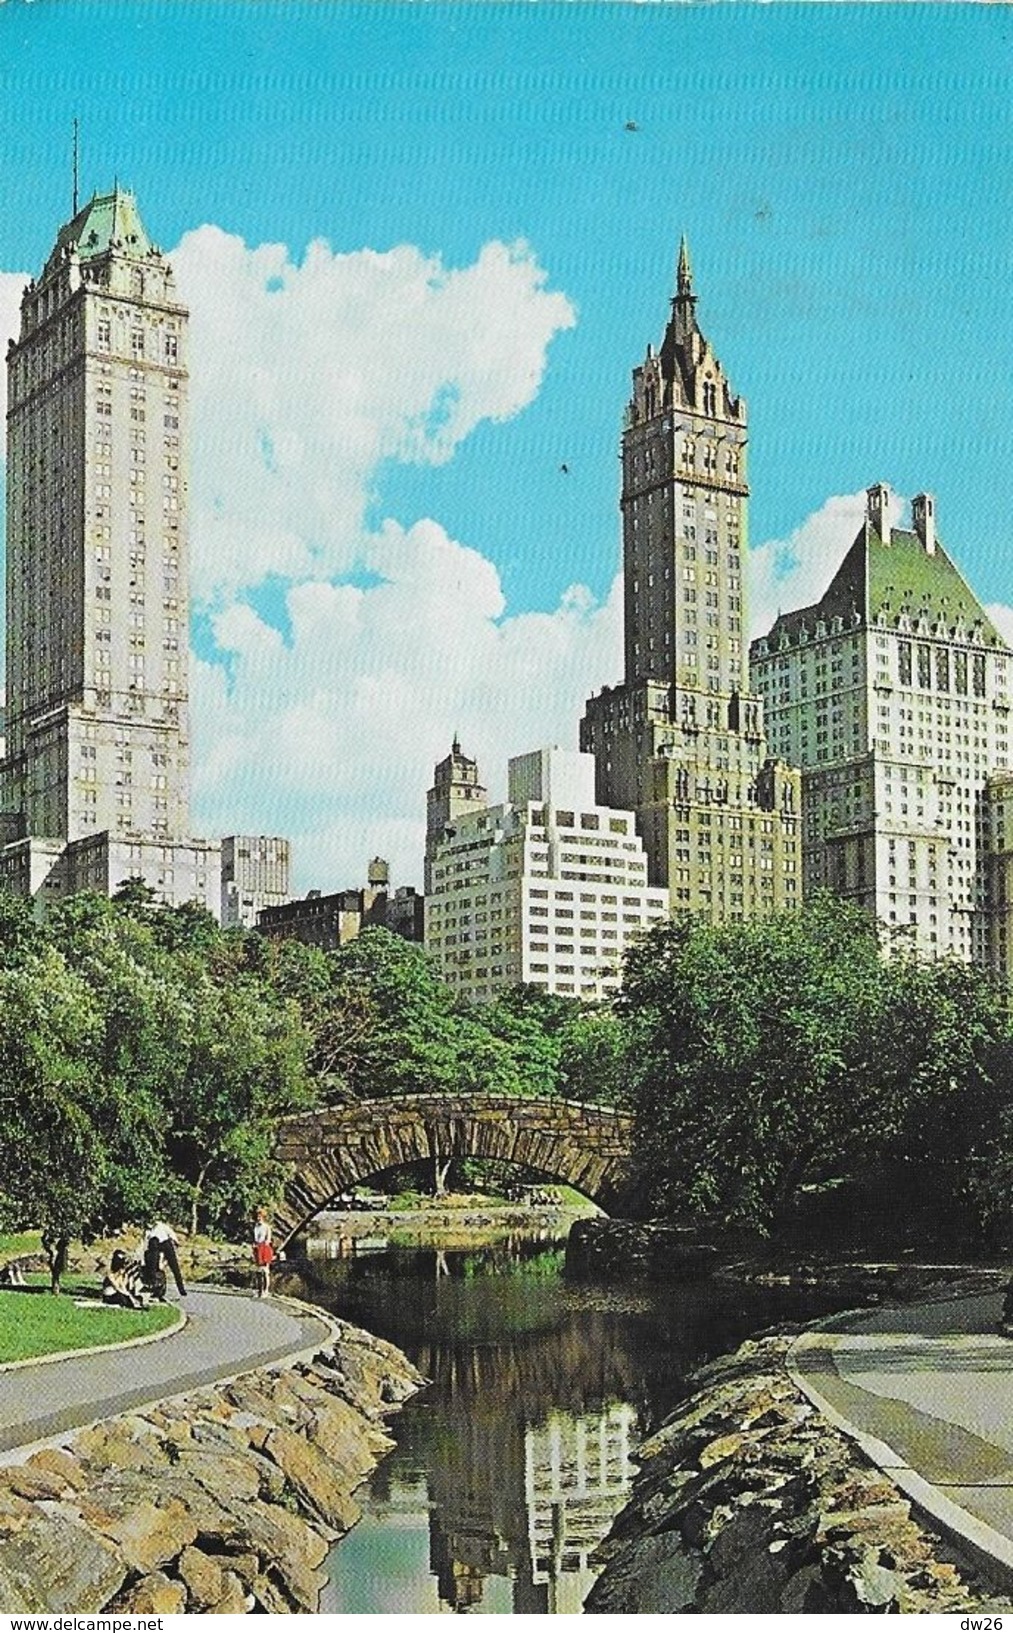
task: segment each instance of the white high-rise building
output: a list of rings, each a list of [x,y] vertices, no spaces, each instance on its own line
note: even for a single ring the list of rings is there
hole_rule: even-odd
[[[865,907],[891,928],[904,929],[922,952],[955,954],[984,966],[1007,969],[1010,949],[1005,917],[1007,846],[1013,839],[1004,817],[1010,779],[997,774],[1010,765],[1010,711],[1013,655],[937,539],[933,497],[924,493],[913,499],[911,528],[892,527],[890,490],[881,483],[869,488],[866,520],[823,597],[812,606],[783,614],[751,648],[751,682],[763,700],[772,752],[802,768],[804,889],[826,888]]]
[[[433,845],[431,888],[426,900],[425,942],[446,981],[463,996],[484,1002],[520,982],[589,1001],[600,1000],[620,986],[622,957],[632,938],[668,915],[668,891],[648,886],[646,854],[631,812],[597,805],[593,755],[547,747],[509,760],[507,804],[458,813]]]
[[[6,756],[0,769],[0,883],[41,900],[86,886],[113,891],[125,877],[142,877],[168,902],[198,899],[217,915],[220,904],[219,842],[192,838],[189,817],[187,434],[187,312],[176,291],[172,268],[147,236],[132,195],[117,188],[90,200],[60,231],[44,269],[23,293],[19,336],[8,351],[6,606]]]
[[[234,835],[222,839],[222,876],[221,923],[224,928],[244,927],[255,930],[259,913],[268,907],[283,905],[291,900],[291,861],[289,840],[276,836]]]

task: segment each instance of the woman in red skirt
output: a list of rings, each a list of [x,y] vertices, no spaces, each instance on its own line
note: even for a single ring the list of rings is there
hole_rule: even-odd
[[[264,1209],[258,1208],[253,1231],[253,1254],[256,1267],[256,1280],[257,1296],[261,1298],[268,1296],[270,1292],[270,1268],[275,1256],[271,1239],[271,1227]]]

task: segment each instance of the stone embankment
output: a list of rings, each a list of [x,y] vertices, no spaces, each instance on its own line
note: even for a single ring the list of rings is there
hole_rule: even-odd
[[[877,1263],[794,1253],[754,1238],[726,1236],[716,1245],[689,1228],[670,1224],[595,1217],[578,1220],[568,1233],[565,1273],[577,1279],[627,1280],[632,1277],[661,1281],[713,1280],[719,1284],[815,1295],[815,1301],[828,1310],[862,1304],[911,1302],[934,1296],[954,1296],[1004,1286],[1009,1279],[1009,1269],[915,1262],[903,1259]]]
[[[781,1333],[750,1341],[693,1375],[695,1390],[637,1452],[641,1470],[629,1501],[598,1553],[606,1565],[585,1606],[594,1613],[780,1613],[945,1612],[1011,1609],[968,1581],[943,1555],[940,1540],[920,1525],[899,1490],[811,1405],[788,1376],[785,1359],[795,1334]]]
[[[392,1445],[382,1419],[425,1382],[398,1349],[344,1324],[333,1343],[307,1363],[280,1370],[264,1369],[92,1427],[0,1469],[0,1606],[6,1614],[56,1612],[211,1613],[316,1611],[324,1579],[321,1568],[329,1548],[359,1518],[353,1491]]]

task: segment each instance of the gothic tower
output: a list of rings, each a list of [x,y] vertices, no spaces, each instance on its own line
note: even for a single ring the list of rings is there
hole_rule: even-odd
[[[458,738],[455,734],[450,754],[434,767],[434,783],[427,793],[427,829],[424,871],[424,892],[428,898],[433,888],[432,869],[437,847],[447,828],[459,816],[479,809],[487,804],[487,791],[479,782],[477,762],[463,754]]]
[[[767,758],[761,704],[748,690],[745,609],[746,556],[748,544],[747,413],[699,325],[688,248],[683,239],[667,328],[659,352],[649,345],[643,363],[636,368],[622,436],[622,489],[625,681],[589,700],[581,727],[581,747],[595,753],[599,802],[633,810],[648,853],[651,883],[668,886],[672,910],[691,909],[718,919],[739,918],[797,900],[798,774]]]
[[[746,691],[743,578],[748,492],[746,481],[747,420],[745,402],[735,394],[698,323],[686,240],[680,247],[676,293],[659,355],[649,345],[644,362],[635,371],[622,442],[622,498],[625,602],[625,678],[628,685],[647,679],[667,682],[686,697],[699,692],[722,697],[725,718],[730,698]]]

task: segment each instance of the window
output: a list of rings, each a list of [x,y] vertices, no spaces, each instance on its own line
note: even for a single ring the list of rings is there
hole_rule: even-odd
[[[985,659],[984,654],[976,653],[972,655],[973,675],[973,692],[975,696],[984,697],[985,693]]]
[[[910,643],[901,640],[898,644],[898,655],[899,677],[901,685],[910,685],[912,681],[912,651]]]

